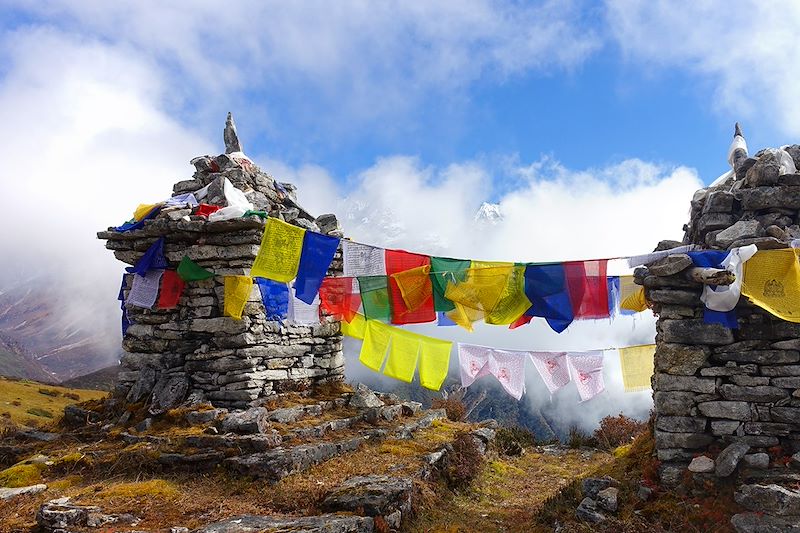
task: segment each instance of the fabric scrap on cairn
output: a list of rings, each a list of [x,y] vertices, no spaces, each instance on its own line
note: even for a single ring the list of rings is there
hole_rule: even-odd
[[[125,268],[126,272],[144,275],[148,271],[154,269],[165,269],[169,266],[167,260],[164,255],[163,250],[165,240],[162,236],[154,242],[139,259],[134,266]]]
[[[237,320],[241,320],[243,310],[250,296],[252,290],[253,280],[250,276],[226,276],[224,279],[224,314]]]
[[[800,322],[800,249],[761,250],[744,264],[742,292],[754,304],[766,310],[775,316],[790,322]]]
[[[162,270],[149,270],[145,275],[133,274],[133,282],[126,302],[128,305],[150,309],[155,305],[158,295],[160,281],[164,271]]]
[[[258,285],[266,315],[268,320],[281,322],[289,317],[289,289],[287,284],[264,278],[254,278],[254,282]]]
[[[172,309],[176,308],[185,287],[185,283],[174,270],[165,270],[162,277],[158,303],[158,309]]]
[[[200,281],[214,277],[214,273],[203,268],[198,265],[187,256],[184,256],[179,264],[177,271],[178,275],[185,281]]]

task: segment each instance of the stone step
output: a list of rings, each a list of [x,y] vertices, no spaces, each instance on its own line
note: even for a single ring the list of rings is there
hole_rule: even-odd
[[[193,533],[254,533],[267,531],[271,533],[372,533],[374,529],[372,517],[344,516],[330,514],[317,516],[298,517],[264,516],[246,515],[228,519],[208,525],[197,530]]]
[[[331,491],[322,502],[321,506],[324,511],[363,514],[371,517],[382,516],[390,528],[399,530],[403,518],[410,514],[412,507],[413,483],[412,479],[381,475],[352,477]]]
[[[368,423],[375,424],[382,421],[391,422],[402,416],[411,416],[415,413],[411,408],[402,404],[384,406],[379,408],[367,409],[353,416],[349,417],[330,420],[311,426],[292,429],[283,436],[285,440],[293,439],[304,440],[308,439],[321,438],[332,433],[349,429],[361,423]]]
[[[204,435],[188,436],[183,438],[183,444],[189,447],[201,449],[226,450],[236,450],[240,453],[250,453],[263,452],[277,447],[281,445],[283,441],[282,437],[274,431],[265,434],[245,435],[226,434],[224,435]]]

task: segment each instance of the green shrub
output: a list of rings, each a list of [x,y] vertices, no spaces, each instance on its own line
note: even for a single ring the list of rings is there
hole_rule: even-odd
[[[40,388],[38,391],[41,394],[52,397],[57,397],[61,395],[59,391],[51,389]]]
[[[535,437],[533,433],[526,428],[519,426],[502,427],[496,431],[495,446],[500,453],[508,455],[519,455],[524,448],[532,447],[536,445]]]
[[[460,400],[453,398],[448,398],[446,399],[433,399],[431,405],[433,409],[437,409],[444,408],[449,420],[457,422],[463,421],[466,415],[466,407]]]
[[[27,414],[47,418],[54,418],[54,414],[50,411],[46,409],[37,407],[34,407],[27,410]]]
[[[593,447],[597,447],[597,441],[591,436],[577,426],[572,426],[569,431],[569,434],[567,444],[570,448]]]

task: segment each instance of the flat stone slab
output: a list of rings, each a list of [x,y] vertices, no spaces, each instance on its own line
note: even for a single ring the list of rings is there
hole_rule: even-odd
[[[360,476],[352,478],[333,490],[323,501],[322,508],[327,511],[343,511],[356,512],[361,510],[368,516],[388,515],[399,510],[404,513],[410,510],[413,485],[411,479],[378,475]]]
[[[39,493],[47,489],[47,485],[43,484],[39,484],[30,486],[15,488],[0,488],[0,500],[9,500],[19,496]]]
[[[306,517],[257,516],[251,515],[246,515],[214,523],[198,529],[193,533],[260,533],[264,532],[275,533],[373,533],[373,519],[368,517],[325,515]]]

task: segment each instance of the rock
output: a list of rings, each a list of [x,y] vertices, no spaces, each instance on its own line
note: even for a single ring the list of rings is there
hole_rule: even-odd
[[[731,523],[734,527],[737,533],[783,533],[800,532],[800,522],[797,518],[793,519],[785,519],[771,516],[760,513],[741,513],[734,515],[731,519]]]
[[[260,533],[264,532],[275,533],[373,533],[373,521],[371,517],[328,515],[301,517],[262,516],[246,515],[228,519],[205,526],[195,530],[194,533]]]
[[[754,187],[756,188],[742,189],[737,193],[741,201],[743,209],[749,211],[756,211],[764,209],[784,208],[789,209],[800,209],[800,187]]]
[[[238,137],[235,124],[231,113],[229,112],[227,116],[223,137],[225,145],[225,153],[229,154],[237,152],[243,152],[242,147]]]
[[[714,378],[700,378],[692,376],[678,376],[667,374],[657,373],[655,376],[654,389],[660,391],[684,391],[708,394],[713,394],[716,389],[716,383]]]
[[[96,412],[85,409],[76,405],[69,405],[64,408],[63,422],[69,427],[76,427],[83,426],[89,423],[97,423],[100,419],[100,414]]]
[[[126,401],[130,403],[138,403],[145,400],[152,391],[156,383],[157,374],[155,369],[149,366],[146,366],[139,370],[138,378],[127,394]]]
[[[359,384],[349,401],[349,406],[356,409],[375,408],[384,406],[384,402],[379,399],[369,388],[362,384]]]
[[[769,467],[770,460],[768,454],[764,453],[757,453],[755,454],[749,454],[744,456],[743,460],[745,465],[752,468],[765,469]]]
[[[703,433],[672,433],[655,430],[656,448],[682,448],[695,449],[704,448],[710,444],[713,440],[713,436]]]
[[[87,506],[82,506],[71,504],[68,498],[61,498],[42,504],[39,508],[36,514],[36,521],[39,527],[46,531],[63,530],[74,527],[86,526],[90,513],[96,513],[100,511],[99,507]]]
[[[800,516],[800,492],[796,490],[791,490],[775,484],[763,485],[757,484],[745,485],[740,486],[734,497],[736,502],[743,507],[751,511],[781,516]]]
[[[701,319],[690,319],[688,320],[660,320],[659,324],[663,341],[668,343],[691,344],[722,345],[729,344],[735,341],[731,330],[719,324],[707,324]]]
[[[654,394],[655,411],[660,414],[667,415],[685,416],[689,415],[694,403],[696,394],[689,392],[682,392],[678,391],[672,392],[666,392],[656,391]]]
[[[648,269],[651,274],[657,276],[668,276],[676,274],[693,265],[692,259],[687,254],[677,254],[675,255],[671,255],[648,265]]]
[[[751,187],[768,186],[777,185],[780,174],[780,163],[777,156],[774,152],[766,151],[760,155],[754,164],[745,174],[745,183]]]
[[[716,247],[726,248],[734,242],[744,239],[760,237],[761,226],[757,220],[749,220],[747,221],[740,221],[716,234],[714,238]]]
[[[204,410],[192,411],[186,413],[185,417],[187,422],[192,425],[202,425],[210,423],[214,421],[219,417],[227,413],[228,409],[208,409]]]
[[[695,473],[709,473],[715,471],[715,464],[714,460],[708,457],[700,455],[702,456],[695,457],[691,462],[688,467],[688,471]]]
[[[47,485],[43,484],[36,484],[36,485],[14,488],[0,488],[0,500],[9,500],[22,495],[36,494],[47,489]]]
[[[151,427],[153,422],[152,418],[146,418],[136,425],[134,428],[137,432],[143,432],[149,430]]]
[[[315,222],[320,229],[320,232],[329,235],[335,232],[341,232],[341,228],[338,220],[335,214],[322,214],[315,219]]]
[[[680,344],[661,343],[656,347],[655,366],[656,372],[662,372],[674,375],[681,375],[692,376],[696,374],[697,370],[705,366],[710,356],[710,349],[700,346],[695,346]]]
[[[255,407],[245,410],[226,414],[220,423],[220,429],[224,432],[236,433],[244,435],[249,434],[265,433],[270,429],[269,418],[269,413],[267,409],[263,407]]]
[[[731,193],[726,191],[713,191],[708,194],[703,209],[703,213],[731,213],[733,210],[735,196]]]
[[[483,455],[486,453],[490,444],[494,439],[496,434],[495,430],[488,428],[484,427],[475,430],[471,432],[471,434],[475,440],[478,447],[479,452]]]
[[[740,442],[736,442],[729,445],[717,456],[715,472],[716,476],[721,478],[730,476],[735,470],[739,463],[750,449],[750,445]]]
[[[637,497],[642,501],[648,501],[652,496],[653,491],[651,488],[641,485],[637,491]]]
[[[710,401],[697,404],[698,410],[705,416],[713,418],[723,418],[735,420],[748,421],[753,419],[753,415],[749,403],[742,401]]]
[[[178,406],[184,399],[187,393],[189,386],[189,382],[185,375],[167,375],[161,377],[155,386],[153,390],[149,412],[154,415],[163,414],[168,410]]]
[[[730,384],[725,384],[720,387],[720,394],[727,400],[738,400],[750,402],[767,403],[776,402],[789,397],[789,393],[785,389],[769,386],[751,386],[747,387]]]
[[[410,479],[378,475],[371,476],[360,476],[349,479],[331,491],[322,502],[321,507],[324,511],[362,513],[368,516],[386,516],[398,511],[405,515],[411,511],[411,499],[413,484]]]
[[[598,492],[597,501],[599,507],[607,511],[616,512],[618,508],[618,500],[619,490],[615,487],[609,487]]]
[[[617,485],[617,480],[607,476],[602,478],[587,478],[582,481],[582,491],[584,496],[596,501],[599,492],[614,485]]]
[[[592,499],[586,496],[581,502],[576,510],[576,517],[580,520],[592,523],[599,523],[605,521],[606,519],[605,515],[597,511],[597,503]]]
[[[713,359],[720,361],[731,361],[739,363],[773,364],[796,363],[800,361],[800,351],[792,350],[756,350],[748,349],[747,351],[735,352],[723,352],[714,354]]]

